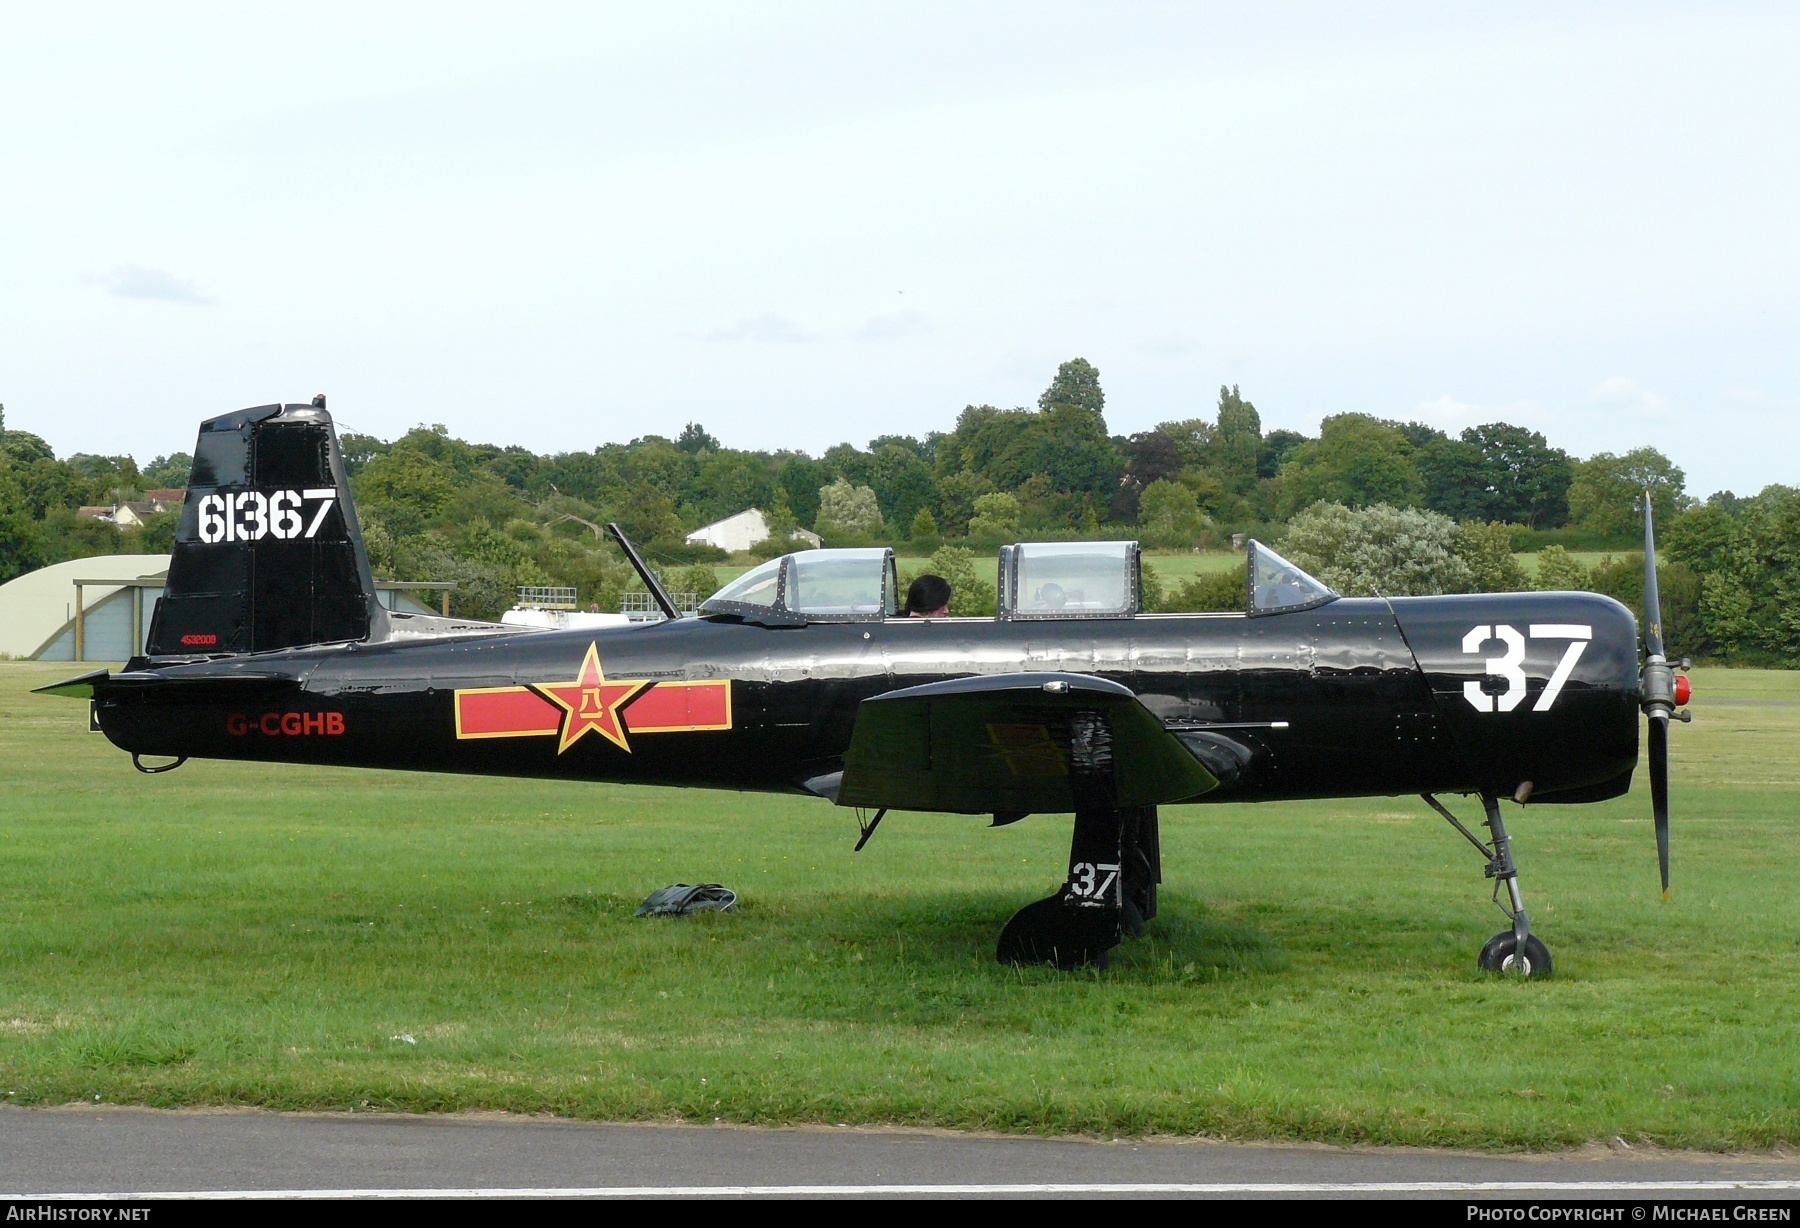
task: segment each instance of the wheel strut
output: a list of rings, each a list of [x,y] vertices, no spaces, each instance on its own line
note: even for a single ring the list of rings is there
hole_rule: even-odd
[[[1509,912],[1516,942],[1521,950],[1530,936],[1529,921],[1523,904],[1518,881],[1518,874],[1497,796],[1485,793],[1480,796],[1486,813],[1485,824],[1492,835],[1493,855],[1484,871],[1486,876],[1496,879],[1496,901],[1502,884],[1508,895],[1510,908],[1503,906],[1503,911]]]

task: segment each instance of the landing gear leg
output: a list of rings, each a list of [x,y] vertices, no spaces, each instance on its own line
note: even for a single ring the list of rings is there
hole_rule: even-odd
[[[1122,810],[1121,872],[1122,878],[1122,926],[1131,937],[1142,937],[1145,924],[1157,915],[1157,888],[1161,881],[1158,810],[1155,806]]]
[[[1485,824],[1492,836],[1492,845],[1484,843],[1431,795],[1423,795],[1425,801],[1449,822],[1488,859],[1484,875],[1495,880],[1494,901],[1511,920],[1511,928],[1495,935],[1483,948],[1477,962],[1483,970],[1515,972],[1526,978],[1550,976],[1553,967],[1551,957],[1544,943],[1532,933],[1518,883],[1518,874],[1497,796],[1483,792],[1481,798],[1486,815]],[[1507,903],[1500,903],[1501,889],[1507,893]]]
[[[1067,878],[1058,893],[1018,910],[1004,928],[997,943],[996,958],[1004,964],[1051,963],[1065,970],[1091,963],[1104,967],[1110,950],[1122,940],[1125,917],[1125,832],[1128,814],[1141,836],[1132,849],[1142,859],[1140,812],[1112,808],[1093,808],[1076,811]],[[1149,902],[1153,910],[1153,887]]]

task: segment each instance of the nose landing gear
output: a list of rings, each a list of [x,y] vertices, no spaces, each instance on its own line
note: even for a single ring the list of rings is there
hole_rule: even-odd
[[[1484,792],[1480,796],[1486,815],[1484,824],[1492,835],[1492,846],[1481,840],[1432,795],[1424,793],[1423,800],[1442,816],[1486,858],[1485,876],[1495,880],[1494,901],[1511,920],[1511,928],[1497,934],[1485,944],[1478,957],[1478,965],[1482,970],[1515,973],[1526,978],[1543,978],[1552,974],[1553,962],[1547,947],[1531,930],[1518,885],[1518,874],[1497,796]],[[1501,903],[1500,894],[1504,885],[1508,901]]]

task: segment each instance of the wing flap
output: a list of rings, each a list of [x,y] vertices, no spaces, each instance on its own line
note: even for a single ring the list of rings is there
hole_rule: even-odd
[[[1073,811],[1079,798],[1103,797],[1102,805],[1139,806],[1187,800],[1211,790],[1218,780],[1125,686],[1087,674],[1023,673],[965,678],[904,689],[864,701],[859,710],[836,802],[841,805],[969,813]]]

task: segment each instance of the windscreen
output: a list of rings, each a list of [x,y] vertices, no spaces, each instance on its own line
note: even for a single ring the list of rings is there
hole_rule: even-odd
[[[772,607],[777,603],[782,559],[775,559],[762,564],[725,585],[706,602],[706,607],[723,602]]]
[[[1133,543],[1127,542],[1078,542],[1074,543],[1030,543],[1015,547],[1016,593],[1015,616],[1125,615],[1134,612],[1131,575]]]
[[[1335,599],[1340,595],[1257,540],[1249,543],[1248,571],[1250,579],[1249,614],[1268,614],[1314,607]]]
[[[792,587],[785,600],[789,610],[805,615],[878,615],[884,612],[884,580],[889,552],[884,548],[804,551],[792,556]]]

